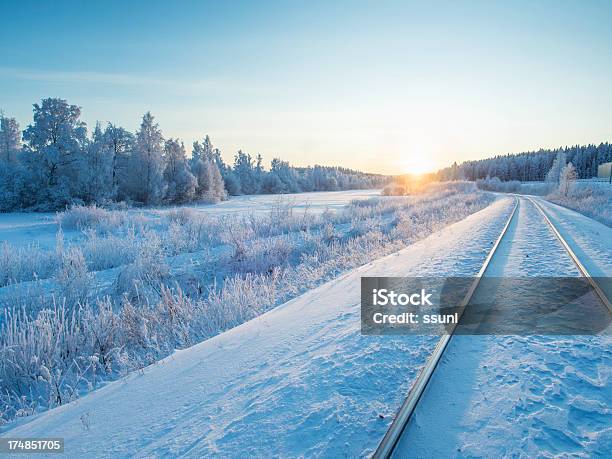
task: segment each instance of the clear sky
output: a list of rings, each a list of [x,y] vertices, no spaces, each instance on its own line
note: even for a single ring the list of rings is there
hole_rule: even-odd
[[[612,140],[612,2],[585,1],[473,2],[381,2],[281,1],[277,2],[199,1],[3,1],[0,10],[0,106],[8,116],[15,116],[24,128],[30,122],[32,104],[45,97],[61,97],[83,108],[83,118],[91,128],[96,120],[113,122],[135,131],[145,110],[154,113],[166,137],[180,137],[188,145],[208,133],[228,161],[239,148],[252,154],[262,153],[268,162],[276,155],[297,165],[315,164],[338,165],[376,172],[395,173],[441,167],[451,162],[537,148]]]

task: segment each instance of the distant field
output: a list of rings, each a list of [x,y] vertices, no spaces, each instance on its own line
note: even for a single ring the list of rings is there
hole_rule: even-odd
[[[186,208],[215,215],[232,214],[239,212],[254,213],[260,213],[269,212],[271,208],[282,202],[291,205],[294,210],[307,210],[312,214],[319,214],[326,210],[335,211],[350,203],[353,199],[366,199],[380,195],[380,190],[352,190],[332,192],[317,192],[290,194],[252,195],[237,196],[217,204],[192,204],[181,206],[135,209],[127,211],[133,214],[142,214],[147,217],[157,217],[161,214],[181,208]],[[55,246],[58,227],[55,218],[56,213],[30,213],[16,212],[14,213],[0,213],[0,244],[7,242],[14,245],[36,244],[42,248],[51,248]],[[78,237],[81,232],[63,228],[64,235],[68,241]]]

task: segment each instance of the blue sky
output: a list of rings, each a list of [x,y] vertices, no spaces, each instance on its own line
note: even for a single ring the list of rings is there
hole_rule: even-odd
[[[536,148],[612,140],[612,2],[514,2],[198,2],[182,1],[30,2],[5,0],[0,19],[0,106],[8,116],[15,116],[24,128],[30,122],[32,104],[45,97],[61,97],[83,108],[83,119],[92,127],[96,120],[111,121],[135,131],[145,110],[154,113],[166,137],[180,137],[188,145],[208,133],[229,161],[238,148],[270,159],[277,155],[298,165],[319,163],[389,173],[438,168],[450,162]]]

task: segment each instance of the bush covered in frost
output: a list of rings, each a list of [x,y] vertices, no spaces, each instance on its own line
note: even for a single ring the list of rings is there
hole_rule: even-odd
[[[557,189],[545,198],[550,201],[577,211],[597,220],[612,228],[612,185],[604,182],[584,182],[577,182],[565,193]]]

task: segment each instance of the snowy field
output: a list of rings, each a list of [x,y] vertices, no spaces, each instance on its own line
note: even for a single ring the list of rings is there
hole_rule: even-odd
[[[404,198],[374,196],[372,192],[316,193],[285,197],[247,197],[234,201],[239,211],[213,211],[214,207],[191,207],[120,211],[78,207],[56,216],[57,226],[41,217],[8,215],[6,226],[44,229],[55,242],[48,246],[5,242],[0,248],[0,382],[1,419],[6,421],[66,403],[111,380],[237,326],[341,274],[403,248],[444,227],[488,206],[495,198],[468,183],[459,182],[448,184],[434,184],[422,194]],[[232,208],[231,202],[219,208]]]
[[[215,214],[220,214],[238,212],[268,212],[277,204],[279,200],[290,203],[294,210],[307,210],[315,213],[319,213],[329,210],[335,211],[343,208],[353,200],[357,199],[360,200],[380,196],[382,190],[352,190],[348,191],[318,192],[287,194],[257,195],[248,195],[231,197],[229,200],[213,205],[189,206],[200,211],[209,212]]]
[[[513,206],[512,198],[503,198],[492,205],[411,245],[403,250],[368,264],[304,294],[241,326],[180,352],[121,381],[112,383],[88,396],[39,416],[24,425],[8,431],[11,436],[58,435],[66,439],[66,449],[72,456],[89,456],[100,451],[114,457],[132,457],[169,456],[204,457],[216,454],[225,457],[317,456],[342,457],[368,456],[375,449],[417,373],[437,340],[434,336],[361,336],[360,331],[359,285],[361,276],[435,276],[442,272],[449,275],[470,276],[476,273],[487,254],[487,248],[502,228]]]
[[[313,206],[267,198],[249,206],[257,211],[210,212],[210,208],[168,209],[108,213],[82,209],[59,218],[73,228],[72,244],[48,249],[67,258],[47,278],[6,284],[0,291],[4,306],[18,301],[35,309],[11,316],[2,332],[0,373],[6,391],[3,434],[19,437],[55,436],[65,438],[68,456],[150,457],[167,456],[371,456],[437,341],[437,336],[361,336],[359,280],[363,276],[475,276],[514,206],[514,197],[478,192],[471,183],[437,184],[418,197],[384,198],[366,193],[321,195]],[[585,454],[603,458],[612,447],[609,436],[610,366],[610,337],[519,337],[461,336],[453,340],[432,385],[402,439],[396,457],[492,456]],[[579,274],[534,207],[522,197],[517,214],[487,276],[573,276]],[[593,276],[611,276],[612,229],[562,206],[538,199]],[[92,239],[108,251],[105,239],[118,248],[126,238],[143,252],[131,262],[96,271],[87,270],[95,260]],[[51,314],[31,312],[60,295],[71,301],[78,297],[85,306],[67,305]],[[77,248],[82,251],[83,285],[65,284],[78,257],[66,254]],[[25,386],[33,397],[17,391]]]
[[[167,207],[159,209],[134,209],[129,211],[130,214],[141,214],[149,218],[153,218],[178,209],[193,209],[194,211],[220,215],[238,213],[266,213],[281,202],[290,205],[296,211],[307,211],[313,214],[319,214],[325,211],[335,211],[345,206],[355,199],[366,199],[380,195],[380,190],[352,190],[348,191],[298,193],[294,194],[251,195],[237,196],[214,205],[206,204],[194,204],[177,207]],[[0,244],[6,242],[16,245],[36,244],[41,247],[50,248],[55,245],[58,226],[55,213],[0,213]],[[81,230],[76,229],[64,229],[64,236],[70,239],[80,237]]]

